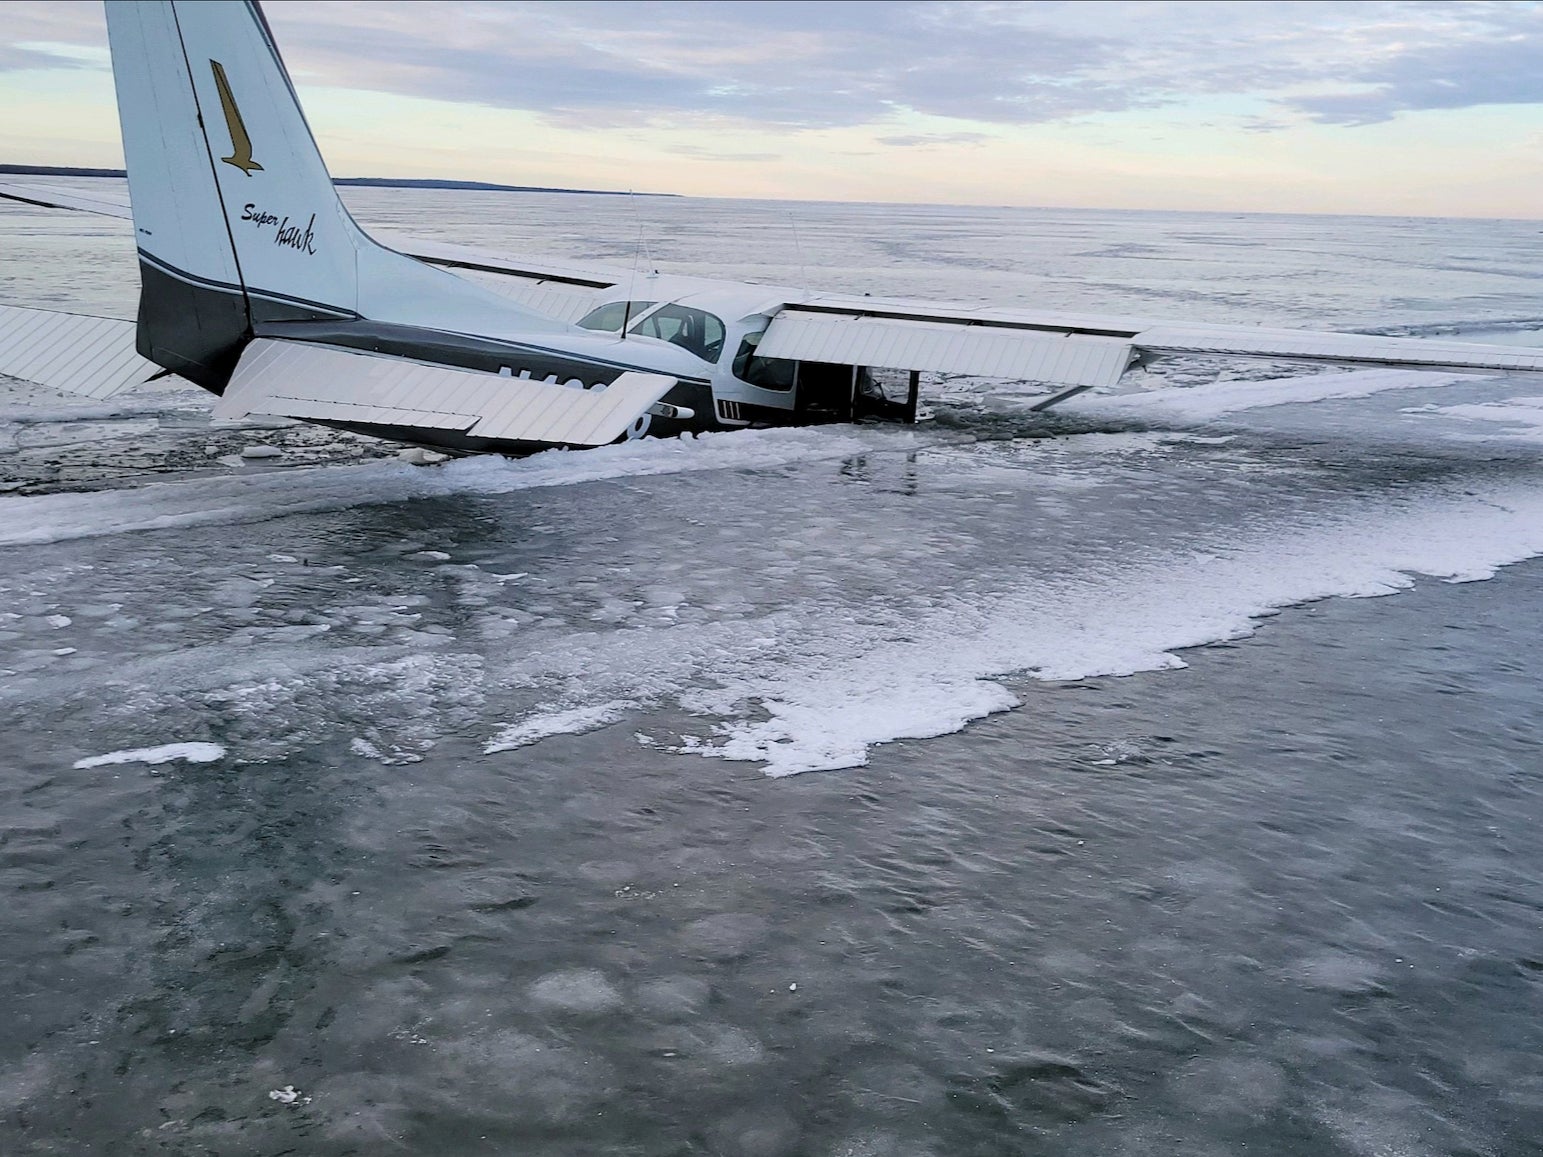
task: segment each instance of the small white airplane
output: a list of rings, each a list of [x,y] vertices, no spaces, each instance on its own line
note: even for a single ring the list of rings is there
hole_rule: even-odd
[[[99,398],[171,372],[220,395],[215,416],[271,415],[305,420],[455,453],[594,446],[643,435],[850,419],[868,413],[915,421],[920,372],[951,372],[1063,386],[1040,409],[1088,388],[1112,385],[1143,358],[1182,353],[1438,370],[1543,371],[1543,350],[1349,334],[1202,325],[834,295],[702,278],[566,267],[363,231],[338,197],[257,0],[108,0],[107,19],[130,196],[0,182],[0,196],[33,204],[133,217],[142,282],[137,323],[0,305],[0,373]],[[909,395],[888,401],[873,385],[872,369],[909,371]]]

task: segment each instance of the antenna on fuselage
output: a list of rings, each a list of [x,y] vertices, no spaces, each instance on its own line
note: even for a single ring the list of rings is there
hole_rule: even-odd
[[[793,213],[789,211],[788,216],[795,243],[795,247],[801,270],[802,288],[806,293],[810,292],[808,272],[796,219]]]
[[[639,269],[639,258],[646,253],[646,240],[644,224],[637,209],[634,190],[628,189],[629,202],[638,225],[638,241],[635,249],[632,275],[629,283],[620,335],[620,340],[625,340],[630,323],[630,313],[632,301],[635,297],[635,284]],[[649,263],[653,264],[649,256]]]

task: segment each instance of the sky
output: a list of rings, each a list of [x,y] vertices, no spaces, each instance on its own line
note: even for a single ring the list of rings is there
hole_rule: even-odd
[[[264,6],[333,175],[435,177],[734,197],[1116,208],[1543,218],[1543,3],[1415,0],[1233,3],[1102,0],[1023,2],[797,2],[562,3],[268,0]],[[101,5],[87,0],[11,0],[0,29],[0,162],[120,167],[122,160]]]

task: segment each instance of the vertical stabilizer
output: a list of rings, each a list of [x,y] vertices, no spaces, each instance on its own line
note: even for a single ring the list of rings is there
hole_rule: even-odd
[[[251,0],[163,0],[107,4],[109,32],[142,277],[139,343],[144,356],[215,390],[221,389],[255,323],[270,320],[354,317],[358,311],[358,250],[369,244],[338,199],[262,14]]]

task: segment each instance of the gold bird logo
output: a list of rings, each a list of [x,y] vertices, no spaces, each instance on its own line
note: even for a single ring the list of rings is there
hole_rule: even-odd
[[[224,162],[240,169],[249,177],[254,170],[263,171],[263,166],[252,158],[252,144],[229,84],[223,65],[219,62],[211,59],[210,64],[232,143],[232,155],[220,159]]]

